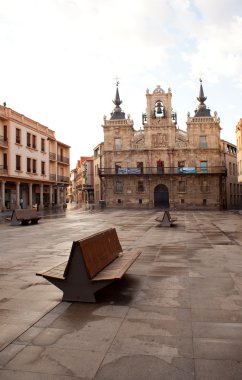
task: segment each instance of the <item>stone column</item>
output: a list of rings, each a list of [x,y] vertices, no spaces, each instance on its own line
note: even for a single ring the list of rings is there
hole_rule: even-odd
[[[20,207],[20,182],[16,182],[16,208],[19,209]]]
[[[57,206],[60,206],[60,189],[61,188],[57,187]]]
[[[49,187],[49,207],[52,208],[53,196],[53,188],[51,184]]]
[[[4,211],[6,209],[5,204],[5,185],[6,181],[1,181],[1,191],[2,207],[2,211]]]
[[[44,207],[43,200],[43,184],[38,185],[40,186],[40,202],[39,209],[41,209],[41,211]]]
[[[29,184],[29,203],[28,208],[32,209],[32,204],[33,206],[32,201],[33,203],[32,198],[32,185],[34,184],[30,183]]]

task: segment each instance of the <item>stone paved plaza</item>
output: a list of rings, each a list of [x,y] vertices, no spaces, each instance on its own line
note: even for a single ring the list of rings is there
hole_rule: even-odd
[[[160,227],[155,219],[160,213],[154,210],[105,210],[101,212],[93,212],[77,210],[68,210],[59,214],[41,219],[38,225],[22,226],[12,226],[2,217],[0,227],[0,380],[72,380],[76,379],[115,380],[242,380],[242,215],[235,212],[171,212],[178,219],[174,227]],[[116,227],[123,250],[142,250],[142,254],[129,270],[122,280],[114,283],[99,292],[95,304],[61,302],[62,292],[41,277],[35,276],[36,272],[47,269],[68,259],[72,242],[109,227]]]

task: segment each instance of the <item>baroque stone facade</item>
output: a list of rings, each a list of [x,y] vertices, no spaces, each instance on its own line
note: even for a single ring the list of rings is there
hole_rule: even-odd
[[[100,171],[102,199],[106,201],[107,207],[130,207],[151,208],[156,207],[160,208],[185,209],[215,209],[226,208],[226,162],[220,136],[220,122],[216,112],[211,116],[210,111],[204,103],[206,99],[203,92],[203,87],[201,81],[198,99],[199,104],[193,116],[187,115],[187,131],[182,130],[177,127],[176,116],[172,107],[172,94],[170,89],[166,92],[158,85],[151,94],[148,89],[146,93],[147,105],[146,112],[143,116],[143,124],[142,129],[135,131],[130,115],[126,118],[120,107],[121,103],[117,82],[116,95],[114,102],[115,107],[109,120],[105,117],[103,126],[104,138]]]

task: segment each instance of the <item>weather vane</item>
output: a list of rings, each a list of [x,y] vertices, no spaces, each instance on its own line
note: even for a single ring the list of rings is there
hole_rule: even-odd
[[[119,83],[119,79],[120,79],[116,74],[116,77],[114,78],[116,82],[116,86],[118,87]]]

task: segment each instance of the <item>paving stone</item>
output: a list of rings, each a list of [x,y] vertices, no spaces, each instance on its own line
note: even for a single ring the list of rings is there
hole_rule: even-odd
[[[242,258],[241,254],[242,236],[242,215],[231,212],[176,212],[177,222],[174,228],[157,227],[155,210],[107,210],[103,212],[91,213],[75,210],[54,218],[50,215],[37,226],[14,228],[5,223],[0,225],[1,252],[8,252],[7,256],[0,253],[0,379],[35,380],[73,380],[77,379],[90,380],[148,380],[164,379],[171,380],[236,380],[242,378]],[[72,242],[112,226],[116,228],[123,248],[129,250],[140,248],[142,253],[123,278],[98,292],[96,304],[61,302],[62,292],[34,273],[68,260]]]
[[[196,376],[196,380],[234,380],[242,380],[242,361],[224,360],[212,360],[196,359],[195,362]]]
[[[113,356],[107,355],[107,360],[102,365],[101,369],[99,369],[94,379],[97,380],[137,380],[135,379],[144,380],[150,379],[155,380],[192,380],[194,379],[193,362],[188,360],[184,361],[184,359],[176,358],[177,359],[166,358],[166,361],[155,356],[146,355],[120,356]]]

